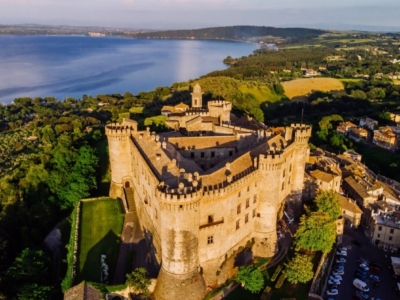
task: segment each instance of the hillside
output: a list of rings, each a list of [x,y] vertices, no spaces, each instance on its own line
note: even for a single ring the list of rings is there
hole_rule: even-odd
[[[134,37],[141,38],[158,38],[181,39],[213,39],[236,40],[248,40],[255,37],[273,37],[286,39],[293,38],[316,37],[325,33],[325,31],[315,29],[297,28],[281,28],[258,26],[228,26],[226,27],[217,27],[188,30],[173,30],[150,32],[142,32],[133,34]]]

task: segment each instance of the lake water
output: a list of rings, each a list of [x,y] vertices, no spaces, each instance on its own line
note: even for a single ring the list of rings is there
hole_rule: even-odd
[[[164,40],[134,39],[110,37],[63,36],[0,36],[0,103],[10,103],[14,98],[23,96],[36,97],[52,96],[62,99],[69,97],[81,98],[83,94],[90,95],[135,92],[154,90],[158,86],[169,86],[174,82],[191,80],[212,71],[226,68],[222,61],[226,56],[239,57],[248,55],[258,47],[253,44],[216,41],[181,40]]]

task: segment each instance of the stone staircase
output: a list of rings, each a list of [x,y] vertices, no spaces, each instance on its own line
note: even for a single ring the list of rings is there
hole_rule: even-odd
[[[136,209],[134,199],[134,192],[133,188],[125,188],[125,195],[127,202],[128,208],[128,212],[136,212]]]

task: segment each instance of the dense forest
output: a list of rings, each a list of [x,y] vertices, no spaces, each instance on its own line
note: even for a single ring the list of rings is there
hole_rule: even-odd
[[[316,29],[296,28],[280,28],[260,26],[228,26],[224,27],[216,27],[199,29],[185,30],[171,30],[151,32],[144,32],[136,33],[132,36],[139,38],[159,38],[182,39],[192,38],[197,39],[212,39],[235,40],[247,40],[251,38],[268,36],[284,38],[284,39],[291,38],[309,38],[318,36],[326,32],[326,31]]]

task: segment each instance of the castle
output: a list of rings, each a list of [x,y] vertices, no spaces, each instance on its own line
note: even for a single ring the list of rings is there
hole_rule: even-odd
[[[136,210],[154,262],[161,265],[154,294],[157,300],[184,299],[202,299],[207,287],[220,284],[233,275],[233,264],[227,268],[227,262],[246,246],[251,248],[254,257],[272,257],[277,249],[276,225],[278,212],[282,210],[286,200],[290,195],[302,193],[305,164],[309,157],[308,140],[311,135],[311,127],[294,123],[291,127],[273,129],[256,122],[245,124],[231,116],[231,103],[227,101],[208,101],[207,108],[203,108],[201,88],[197,85],[193,89],[191,109],[184,105],[170,111],[167,123],[174,131],[156,134],[150,130],[138,131],[138,125],[135,121],[124,119],[123,124],[110,124],[106,126],[109,148],[112,181],[109,196],[124,198],[129,192]]]

